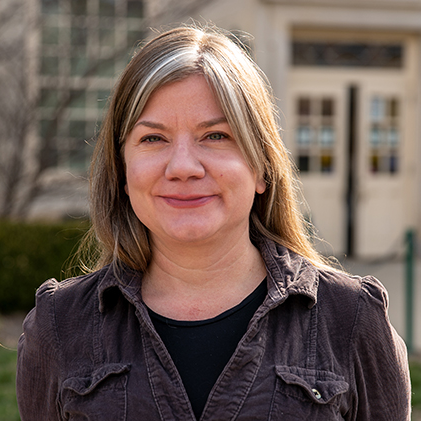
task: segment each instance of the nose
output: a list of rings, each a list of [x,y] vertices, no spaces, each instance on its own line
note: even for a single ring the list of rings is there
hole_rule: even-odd
[[[166,178],[170,180],[177,180],[186,181],[191,178],[195,178],[199,179],[205,177],[205,169],[199,157],[198,146],[194,144],[194,140],[184,139],[178,141],[174,141],[172,145],[169,159],[166,167],[165,174]]]

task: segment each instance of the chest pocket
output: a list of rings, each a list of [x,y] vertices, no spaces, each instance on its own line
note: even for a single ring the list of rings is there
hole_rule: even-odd
[[[129,365],[115,363],[103,366],[84,376],[68,378],[63,382],[60,395],[62,416],[67,420],[78,421],[125,421],[127,418],[127,395],[126,391],[128,376],[130,369]]]
[[[349,386],[343,377],[327,371],[315,370],[297,367],[277,366],[276,369],[277,379],[277,383],[272,402],[270,416],[269,420],[277,420],[281,419],[294,420],[309,420],[313,421],[320,420],[327,421],[344,420],[340,413],[340,400],[344,393],[348,391]]]

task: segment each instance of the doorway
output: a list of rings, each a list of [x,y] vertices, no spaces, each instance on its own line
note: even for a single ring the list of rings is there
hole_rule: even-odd
[[[344,255],[369,258],[375,258],[391,254],[401,240],[406,227],[405,214],[405,177],[404,164],[415,157],[408,157],[408,132],[410,128],[405,74],[402,70],[315,68],[295,68],[290,77],[291,83],[288,98],[288,126],[285,134],[287,145],[291,150],[300,173],[304,196],[308,205],[304,210],[316,228],[318,236],[326,241],[317,244],[321,252],[338,256]]]

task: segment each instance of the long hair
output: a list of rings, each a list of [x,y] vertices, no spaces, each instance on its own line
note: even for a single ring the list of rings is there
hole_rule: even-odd
[[[264,74],[246,53],[225,35],[213,28],[181,27],[162,33],[144,45],[129,63],[116,86],[97,142],[92,161],[90,180],[92,231],[100,247],[97,268],[109,263],[122,263],[136,270],[144,271],[150,262],[151,252],[147,229],[136,217],[124,188],[126,183],[123,151],[126,138],[138,120],[151,94],[164,85],[197,74],[203,75],[215,93],[232,131],[250,168],[266,181],[266,192],[256,195],[250,216],[250,234],[252,239],[259,233],[305,257],[318,266],[325,266],[323,258],[313,248],[305,221],[299,208],[297,184],[293,165],[289,154],[281,140],[273,94]]]

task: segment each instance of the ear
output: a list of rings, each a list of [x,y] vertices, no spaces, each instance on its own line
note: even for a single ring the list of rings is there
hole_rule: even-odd
[[[129,196],[129,192],[127,182],[124,187],[125,193],[126,191],[127,196]]]
[[[266,183],[263,177],[259,177],[257,181],[256,182],[256,193],[261,194],[265,192],[266,188]]]

